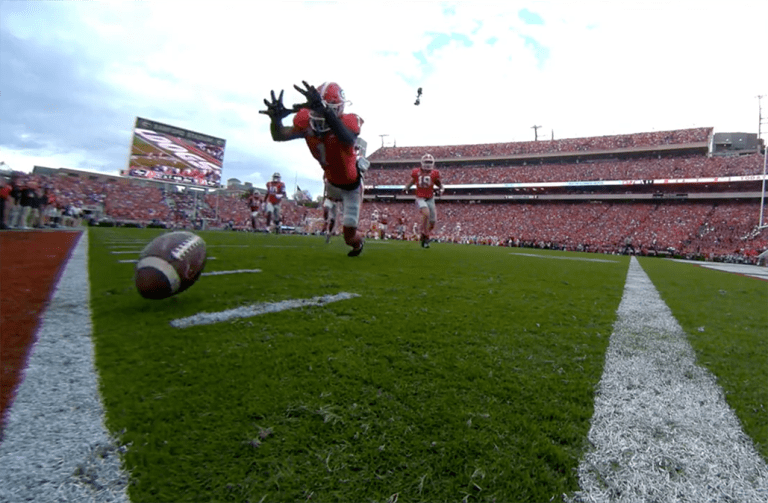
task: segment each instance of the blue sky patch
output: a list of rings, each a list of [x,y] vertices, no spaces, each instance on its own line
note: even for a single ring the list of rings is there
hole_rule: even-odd
[[[544,23],[543,18],[539,15],[526,9],[522,9],[517,13],[520,19],[527,24],[532,25],[543,25]]]
[[[458,33],[444,34],[446,33],[433,33],[435,32],[426,34],[432,37],[432,39],[426,47],[426,53],[430,54],[443,47],[447,46],[453,41],[457,41],[461,43],[466,47],[470,47],[474,44],[468,36]]]
[[[550,52],[549,48],[543,45],[535,39],[529,36],[521,35],[521,36],[525,42],[525,46],[533,50],[538,63],[540,69],[549,58]]]

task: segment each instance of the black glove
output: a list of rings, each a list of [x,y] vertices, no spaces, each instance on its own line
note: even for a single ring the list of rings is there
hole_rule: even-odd
[[[287,109],[283,104],[283,90],[281,90],[279,96],[275,97],[274,91],[271,91],[271,102],[266,99],[263,100],[268,110],[262,110],[258,113],[266,114],[274,121],[278,121],[295,112],[295,109]]]
[[[323,114],[326,108],[320,94],[315,87],[309,84],[305,81],[301,82],[307,89],[302,89],[296,85],[293,87],[307,99],[306,103],[294,105],[294,109],[299,108],[307,108],[318,113]]]

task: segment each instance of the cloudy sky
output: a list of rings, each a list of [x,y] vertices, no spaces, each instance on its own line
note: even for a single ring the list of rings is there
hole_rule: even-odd
[[[296,183],[316,196],[321,191],[321,172],[302,141],[275,143],[270,138],[267,117],[258,113],[270,91],[284,89],[287,105],[302,101],[292,84],[338,81],[352,102],[347,109],[366,120],[362,131],[371,152],[382,145],[445,145],[534,140],[534,124],[541,139],[595,136],[695,127],[712,127],[717,131],[758,132],[758,95],[762,95],[763,117],[768,115],[768,4],[765,0],[521,1],[376,1],[304,2],[154,1],[138,2],[0,1],[0,159],[15,170],[30,171],[34,165],[75,168],[116,173],[126,166],[136,116],[227,139],[223,179],[236,178],[263,187],[273,172],[280,171],[291,193]],[[413,105],[418,87],[424,88],[420,106]]]

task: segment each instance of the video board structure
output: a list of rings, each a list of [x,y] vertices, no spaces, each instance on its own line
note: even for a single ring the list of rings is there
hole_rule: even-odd
[[[210,188],[221,187],[221,176],[226,140],[209,135],[196,132],[139,117],[136,117],[131,150],[127,169],[122,172],[124,176],[162,181],[179,184]]]

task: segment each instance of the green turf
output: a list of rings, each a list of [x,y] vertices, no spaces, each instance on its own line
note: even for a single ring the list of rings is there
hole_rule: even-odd
[[[746,433],[752,438],[763,457],[768,458],[768,281],[705,268],[694,264],[647,258],[641,260],[641,264],[685,332],[697,356],[697,362],[710,370],[717,378],[726,395],[727,402],[736,412]]]
[[[542,502],[579,489],[576,473],[593,410],[593,392],[601,376],[605,352],[626,276],[629,258],[570,254],[564,256],[608,259],[609,263],[530,257],[512,253],[565,254],[504,248],[435,244],[426,251],[416,243],[369,241],[362,256],[348,259],[347,248],[338,237],[328,246],[321,237],[200,232],[209,245],[207,271],[259,268],[262,273],[204,277],[188,291],[165,301],[148,301],[138,296],[132,283],[133,265],[116,262],[133,256],[111,254],[115,243],[136,240],[138,250],[161,230],[91,228],[90,263],[96,354],[109,428],[130,446],[124,460],[133,477],[129,495],[134,502],[251,501],[388,502],[491,501]],[[174,329],[168,322],[203,311],[214,312],[250,304],[341,293],[359,293],[360,298],[200,327]]]

